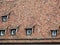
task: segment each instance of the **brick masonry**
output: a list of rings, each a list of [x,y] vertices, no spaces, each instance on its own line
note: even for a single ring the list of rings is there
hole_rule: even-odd
[[[59,39],[55,40],[55,38],[54,40],[50,39],[51,38],[53,38],[53,37],[51,37],[51,31],[49,30],[53,30],[57,29],[58,30],[57,37],[55,37],[56,38],[60,38],[60,4],[60,2],[59,4],[60,0],[0,0],[0,29],[5,29],[6,30],[6,34],[4,36],[0,37],[0,39],[11,39],[9,40],[0,40],[0,42],[60,42],[60,39],[58,40]],[[31,36],[26,36],[25,28],[31,27],[35,26],[34,31]],[[19,27],[17,31],[16,36],[11,36],[10,33],[10,29],[12,28],[16,28]],[[8,15],[8,21],[6,22],[2,22],[1,16],[3,16],[4,15]],[[50,40],[10,40],[13,39],[48,39],[49,38]]]

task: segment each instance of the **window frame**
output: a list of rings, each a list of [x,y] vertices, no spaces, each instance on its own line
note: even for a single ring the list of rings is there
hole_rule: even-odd
[[[57,30],[51,30],[51,35],[53,37],[57,37]],[[52,33],[56,33],[56,36],[55,34],[53,35]]]
[[[7,15],[2,16],[2,22],[7,22],[8,19],[8,16]],[[4,21],[3,19],[5,19]],[[4,17],[6,17],[4,18]],[[6,19],[5,19],[6,18]]]
[[[25,29],[26,31],[26,36],[31,36],[33,32],[33,29],[31,28],[27,28]],[[28,30],[29,32],[31,30],[30,34],[27,34]]]
[[[16,36],[17,29],[13,28],[15,29],[10,29],[10,35],[12,36]],[[12,34],[12,31],[15,30],[15,34]]]
[[[0,36],[3,36],[5,35],[6,31],[4,30],[0,30]],[[5,34],[1,35],[1,31],[4,31],[4,33]]]

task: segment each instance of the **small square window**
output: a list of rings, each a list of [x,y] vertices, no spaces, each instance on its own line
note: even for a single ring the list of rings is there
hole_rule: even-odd
[[[11,34],[12,36],[16,35],[16,29],[11,29]]]
[[[6,22],[8,17],[9,16],[2,16],[2,22]]]
[[[58,36],[57,35],[57,30],[51,30],[51,35],[54,37]]]
[[[27,28],[26,31],[26,35],[29,36],[32,34],[32,28]]]
[[[5,30],[0,30],[0,36],[1,36],[5,35]]]

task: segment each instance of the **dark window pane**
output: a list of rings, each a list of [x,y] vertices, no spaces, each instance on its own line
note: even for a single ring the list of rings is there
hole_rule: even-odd
[[[11,35],[16,35],[16,29],[11,29]]]
[[[53,37],[57,36],[57,30],[52,30],[51,32],[52,36],[55,36]]]
[[[2,16],[2,21],[5,22],[7,21],[7,16]]]
[[[29,36],[32,34],[32,28],[28,28],[27,30],[26,28],[26,35]]]
[[[0,36],[1,36],[5,35],[5,30],[0,30]]]

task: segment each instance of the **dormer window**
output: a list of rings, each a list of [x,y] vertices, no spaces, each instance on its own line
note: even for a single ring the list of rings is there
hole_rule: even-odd
[[[11,34],[12,36],[16,35],[16,30],[18,29],[11,29]]]
[[[6,22],[8,18],[8,16],[4,15],[6,16],[2,16],[2,22]]]
[[[27,36],[31,36],[32,32],[32,28],[26,28],[26,34]]]
[[[5,34],[5,30],[0,30],[0,36],[4,36]]]
[[[57,30],[51,30],[51,33],[52,37],[56,37],[57,35]]]

